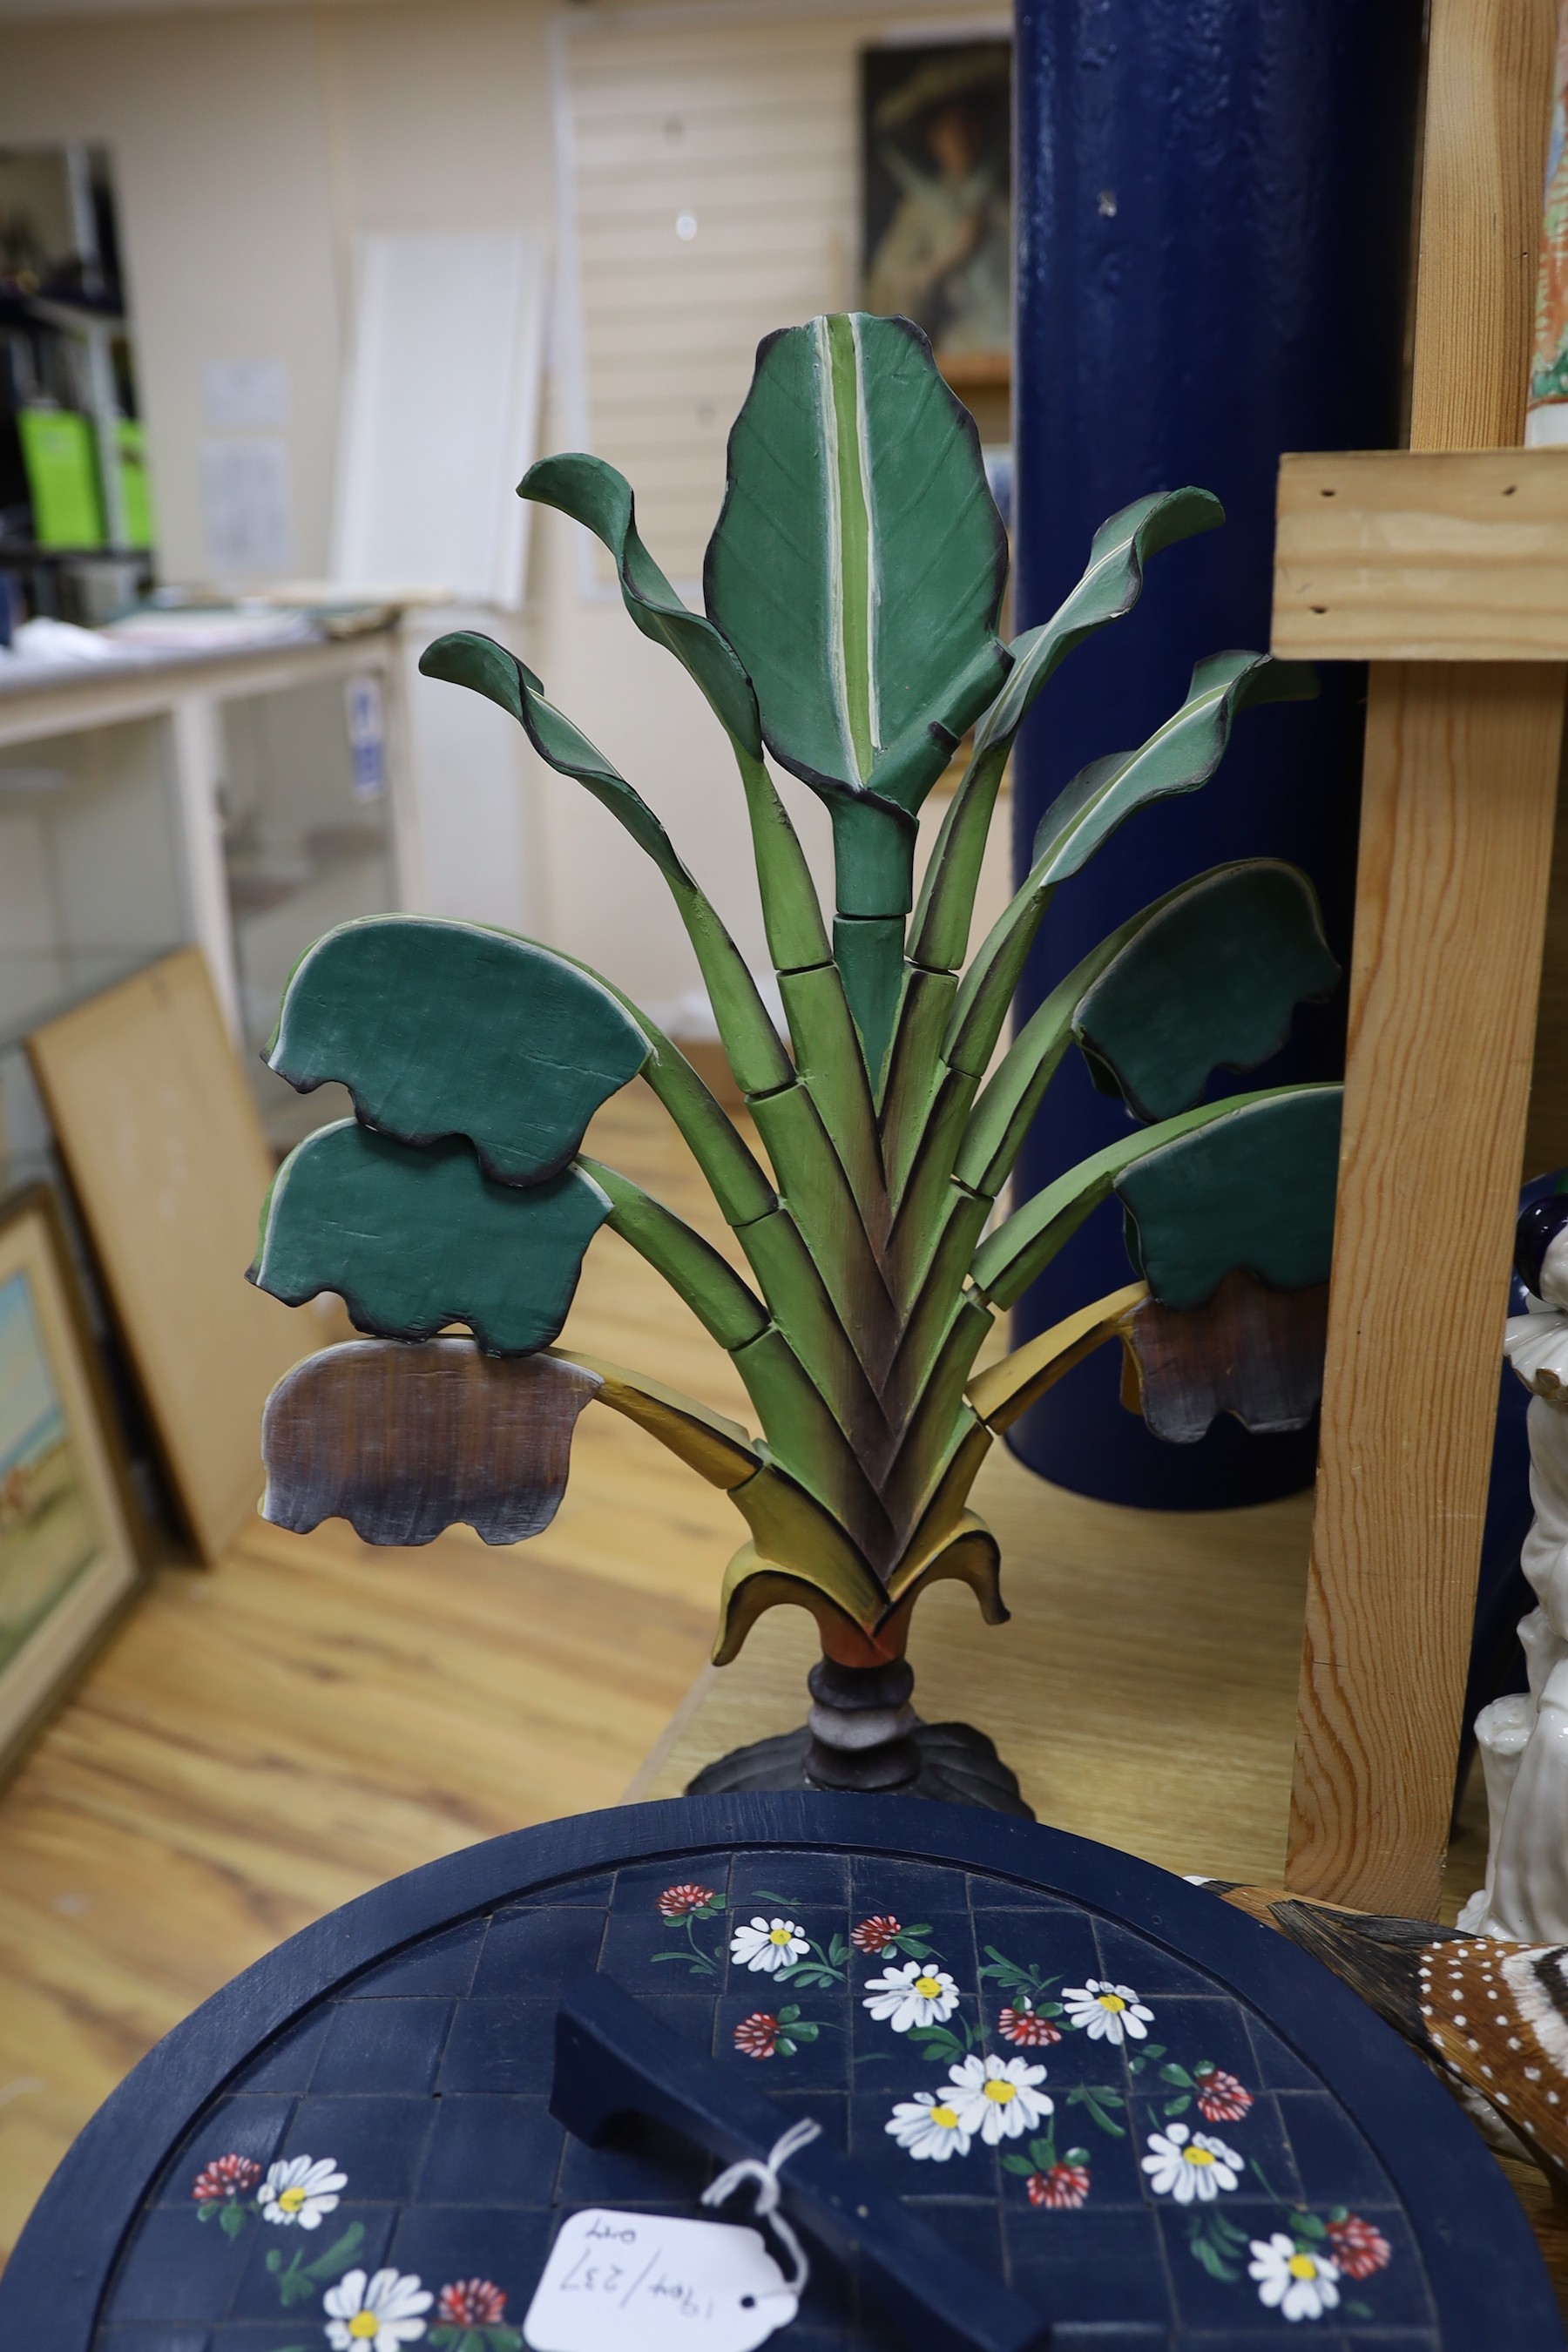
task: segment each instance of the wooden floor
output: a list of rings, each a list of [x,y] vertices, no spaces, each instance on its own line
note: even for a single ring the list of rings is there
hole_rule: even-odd
[[[0,2247],[7,2248],[72,2135],[138,2056],[204,1996],[286,1935],[381,1879],[504,1829],[637,1795],[672,1793],[714,1753],[800,1721],[811,1629],[797,1611],[773,1611],[722,1675],[704,1668],[721,1571],[742,1532],[731,1507],[620,1418],[589,1411],[579,1424],[570,1490],[552,1528],[528,1546],[492,1551],[461,1530],[420,1551],[373,1552],[338,1524],[301,1539],[257,1525],[214,1571],[166,1566],[0,1796]],[[975,1498],[1002,1539],[1012,1624],[986,1630],[963,1588],[938,1587],[921,1606],[910,1650],[927,1717],[961,1714],[994,1734],[1043,1818],[1180,1870],[1276,1881],[1283,1864],[1309,1520],[1307,1497],[1238,1513],[1157,1516],[1090,1503],[1036,1481],[998,1447],[983,1470]],[[593,1247],[565,1338],[590,1352],[639,1365],[741,1419],[748,1413],[738,1379],[691,1317],[613,1235]],[[728,1245],[652,1097],[635,1087],[600,1116],[591,1145]],[[1562,2235],[1542,2189],[1518,2177],[1545,2242]],[[1454,1900],[1475,1882],[1477,1838],[1456,1861]]]

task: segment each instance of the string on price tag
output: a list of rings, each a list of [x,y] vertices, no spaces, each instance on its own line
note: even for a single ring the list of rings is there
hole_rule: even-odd
[[[779,2167],[819,2135],[820,2126],[805,2118],[782,2135],[766,2159],[744,2158],[731,2167],[703,2192],[703,2204],[721,2205],[743,2183],[756,2181],[755,2214],[770,2224],[791,2257],[792,2275],[786,2280],[758,2231],[748,2227],[592,2209],[572,2214],[563,2224],[524,2321],[524,2337],[532,2352],[752,2352],[796,2315],[810,2267],[797,2235],[779,2209]]]

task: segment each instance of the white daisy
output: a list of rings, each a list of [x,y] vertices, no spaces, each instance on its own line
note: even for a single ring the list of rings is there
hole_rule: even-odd
[[[322,2295],[323,2307],[330,2315],[325,2330],[333,2352],[394,2352],[426,2335],[424,2314],[435,2300],[431,2293],[422,2289],[419,2276],[384,2268],[367,2278],[365,2271],[355,2268]]]
[[[774,1973],[792,1966],[807,1953],[810,1945],[796,1923],[781,1917],[771,1919],[759,1916],[735,1929],[731,1941],[731,1958],[738,1963],[743,1963],[750,1970]]]
[[[993,2146],[1033,2129],[1054,2111],[1052,2099],[1033,2086],[1045,2081],[1047,2069],[1017,2056],[1007,2060],[973,2054],[950,2067],[951,2097],[963,2130]]]
[[[1218,2139],[1207,2134],[1190,2134],[1187,2126],[1173,2123],[1163,2132],[1150,2133],[1147,2143],[1150,2153],[1141,2160],[1156,2195],[1170,2195],[1180,2204],[1214,2201],[1220,2191],[1236,2189],[1245,2160]]]
[[[1300,2251],[1292,2238],[1278,2231],[1266,2241],[1251,2241],[1248,2275],[1258,2284],[1259,2299],[1266,2307],[1279,2309],[1286,2320],[1316,2319],[1339,2305],[1339,2265],[1326,2256]]]
[[[279,2225],[297,2225],[309,2231],[318,2228],[323,2216],[335,2210],[340,2201],[339,2194],[347,2185],[347,2176],[335,2169],[335,2160],[302,2156],[272,2163],[257,2196],[264,2220]]]
[[[944,1971],[927,1963],[912,1961],[868,1979],[864,2005],[875,2020],[889,2022],[895,2032],[945,2021],[957,2007],[961,1997],[955,1980]]]
[[[971,2138],[954,2105],[939,2099],[936,2094],[921,2090],[910,2101],[898,2103],[885,2128],[915,2158],[944,2162],[953,2154],[967,2155]]]
[[[1143,2039],[1153,2014],[1130,1986],[1089,1979],[1083,1988],[1064,1990],[1062,2002],[1071,2025],[1086,2031],[1091,2040],[1104,2039],[1114,2044],[1121,2044],[1125,2038]]]

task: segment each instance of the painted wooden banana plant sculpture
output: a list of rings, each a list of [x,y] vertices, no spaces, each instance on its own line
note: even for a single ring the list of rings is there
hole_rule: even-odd
[[[1310,1411],[1312,1381],[1289,1370],[1321,1324],[1337,1146],[1339,1090],[1311,1086],[1200,1100],[1215,1067],[1251,1068],[1282,1044],[1295,1004],[1336,984],[1310,884],[1289,866],[1257,857],[1207,871],[1128,919],[1052,992],[996,1059],[1015,989],[1052,896],[1137,809],[1209,778],[1244,707],[1313,692],[1310,672],[1248,652],[1201,660],[1184,702],[1144,744],[1085,767],[1045,815],[1022,888],[966,963],[980,862],[1011,744],[1035,699],[1073,646],[1133,607],[1152,553],[1224,520],[1216,500],[1194,488],[1142,499],[1105,523],[1060,611],[1008,647],[995,633],[1007,556],[972,424],[907,320],[836,315],[768,339],[730,442],[728,491],[705,561],[705,614],[687,607],[640,541],[627,482],[591,456],[557,456],[533,467],[521,493],[573,515],[608,547],[631,621],[684,665],[734,747],[787,1044],[749,968],[653,811],[507,649],[466,631],[431,646],[422,669],[485,695],[518,719],[540,757],[594,794],[647,853],[677,901],[767,1167],[674,1045],[612,985],[550,949],[492,929],[397,915],[347,924],[310,950],[290,980],[268,1060],[300,1090],[342,1080],[357,1116],[313,1133],[282,1166],[266,1209],[254,1280],[291,1304],[333,1289],[372,1340],[326,1351],[287,1378],[267,1412],[268,1516],[297,1528],[340,1512],[373,1541],[422,1542],[456,1518],[505,1541],[545,1525],[562,1491],[573,1421],[590,1398],[633,1418],[733,1500],[750,1532],[724,1582],[716,1659],[731,1660],[761,1611],[785,1601],[811,1611],[822,1633],[811,1729],[729,1760],[706,1784],[896,1786],[1022,1809],[1016,1783],[981,1735],[917,1722],[903,1654],[913,1603],[936,1579],[966,1580],[989,1620],[1003,1619],[996,1543],[966,1500],[992,1437],[1102,1339],[1121,1335],[1156,1427],[1192,1438],[1221,1407],[1277,1427]],[[759,1436],[638,1373],[554,1350],[590,1239],[606,1223],[656,1267],[731,1356],[752,1401]],[[749,1280],[678,1216],[579,1148],[593,1111],[639,1072],[681,1131],[749,1267]],[[1092,1210],[1117,1194],[1140,1279],[976,1374],[986,1334]],[[1074,1045],[1130,1111],[1125,1135],[1002,1216],[997,1200],[1053,1075]],[[833,821],[837,896],[830,931],[765,752],[822,796]],[[915,893],[916,812],[971,729],[973,751]]]

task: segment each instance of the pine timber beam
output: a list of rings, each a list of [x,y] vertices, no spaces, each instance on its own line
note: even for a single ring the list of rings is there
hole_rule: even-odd
[[[1436,1916],[1459,1733],[1495,1412],[1505,1291],[1521,1164],[1561,745],[1564,671],[1560,660],[1521,658],[1388,659],[1372,598],[1352,651],[1372,656],[1338,1214],[1287,1877],[1291,1891],[1367,1910]],[[1555,37],[1555,0],[1432,0],[1410,440],[1415,452],[1515,449],[1521,438]],[[1276,581],[1277,651],[1302,627],[1298,583]],[[1440,604],[1429,577],[1418,596]]]

